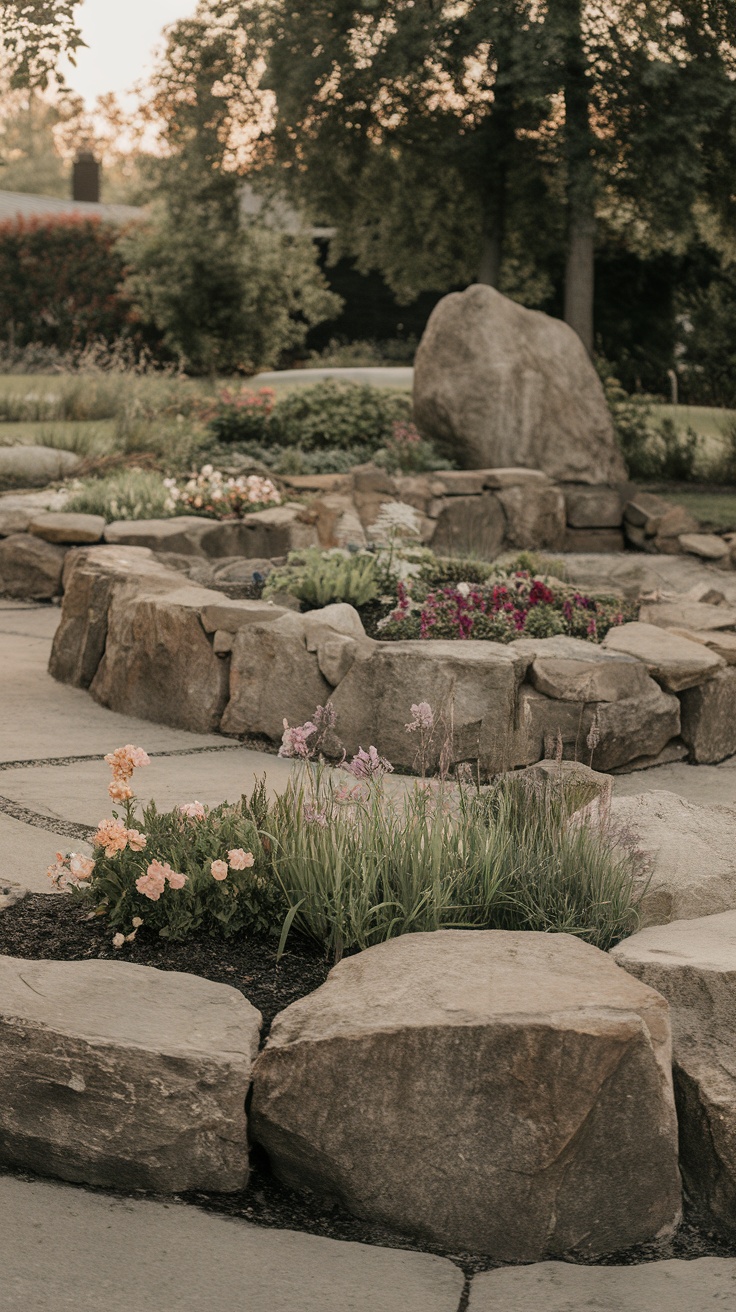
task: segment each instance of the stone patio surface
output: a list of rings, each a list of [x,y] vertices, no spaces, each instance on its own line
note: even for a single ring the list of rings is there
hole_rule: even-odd
[[[472,1283],[468,1312],[707,1312],[712,1308],[722,1312],[736,1312],[736,1259],[701,1258],[690,1261],[672,1260],[622,1267],[585,1267],[556,1262],[547,1262],[520,1268],[508,1268],[478,1275]]]

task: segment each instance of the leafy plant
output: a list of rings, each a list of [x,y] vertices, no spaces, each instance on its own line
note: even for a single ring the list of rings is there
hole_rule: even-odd
[[[365,459],[392,439],[394,421],[410,422],[412,401],[407,393],[372,386],[326,380],[307,387],[295,388],[278,398],[269,423],[269,439],[280,446],[295,446],[306,452],[330,448],[356,447],[365,450]]]
[[[268,422],[274,406],[274,390],[269,388],[261,388],[256,392],[244,386],[237,392],[229,388],[223,389],[218,395],[216,409],[210,421],[210,428],[218,442],[223,444],[240,443],[265,443],[268,439]]]
[[[318,548],[309,548],[302,551],[290,553],[286,566],[273,570],[269,575],[263,592],[264,598],[286,592],[296,597],[309,609],[321,607],[336,602],[347,602],[358,608],[376,598],[379,588],[376,558],[368,553],[350,553],[338,549],[323,551]]]

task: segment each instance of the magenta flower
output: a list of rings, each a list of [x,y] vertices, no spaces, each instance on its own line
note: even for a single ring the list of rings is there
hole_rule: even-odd
[[[367,752],[361,747],[349,763],[344,764],[343,768],[359,780],[366,780],[379,779],[385,774],[393,772],[393,765],[385,758],[380,756],[375,746],[371,746]]]

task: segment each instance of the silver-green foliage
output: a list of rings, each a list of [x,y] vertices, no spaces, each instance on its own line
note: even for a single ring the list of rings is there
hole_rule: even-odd
[[[310,548],[302,551],[290,553],[286,567],[275,570],[269,575],[264,591],[266,597],[286,592],[298,598],[308,608],[315,608],[338,602],[346,602],[358,607],[374,599],[378,594],[379,586],[375,556],[367,553],[350,553],[339,550],[323,551],[318,548]]]

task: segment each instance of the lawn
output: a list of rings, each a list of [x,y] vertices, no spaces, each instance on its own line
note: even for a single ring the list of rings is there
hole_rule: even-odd
[[[650,490],[683,507],[698,520],[703,529],[719,531],[736,530],[736,491],[730,489],[722,491],[712,487],[689,487],[660,484],[650,486]]]

